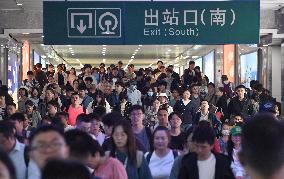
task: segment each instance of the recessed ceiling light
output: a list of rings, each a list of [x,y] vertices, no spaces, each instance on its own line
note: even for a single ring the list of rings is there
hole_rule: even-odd
[[[102,55],[105,56],[105,54]]]
[[[103,59],[103,62],[107,61],[105,60],[107,59]]]
[[[20,3],[17,2],[16,5],[18,6],[22,6],[24,4]]]
[[[72,50],[71,46],[69,49],[70,50]]]
[[[137,49],[134,51],[138,52],[140,50]]]
[[[41,46],[44,46],[44,44],[41,44]]]
[[[137,49],[140,50],[140,48]]]
[[[177,47],[179,45],[174,45],[172,46]]]
[[[43,38],[44,38],[44,35],[40,36]]]
[[[76,54],[71,54],[73,56]]]
[[[71,45],[66,45],[69,47],[71,47]]]
[[[168,52],[172,51],[170,50],[172,49],[168,49]]]
[[[80,62],[79,58],[78,60],[77,58],[76,61]]]
[[[142,47],[144,45],[139,45],[137,46]]]
[[[2,47],[5,45],[1,44],[1,48]]]
[[[104,46],[103,50],[107,49],[105,48]]]

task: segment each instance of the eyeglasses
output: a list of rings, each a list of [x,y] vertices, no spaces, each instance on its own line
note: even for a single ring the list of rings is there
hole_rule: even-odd
[[[62,142],[56,141],[58,142],[46,143],[42,143],[31,147],[31,150],[36,150],[43,153],[44,152],[49,148],[53,150],[57,150],[64,145],[66,145]]]

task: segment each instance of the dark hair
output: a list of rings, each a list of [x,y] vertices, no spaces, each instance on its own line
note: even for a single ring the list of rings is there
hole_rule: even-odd
[[[57,117],[62,116],[63,116],[68,119],[69,117],[69,113],[65,112],[57,112],[55,116]]]
[[[40,96],[40,90],[38,88],[34,87],[32,87],[31,90],[31,96],[33,96],[33,91],[36,90],[37,90],[38,94],[39,95],[35,96],[39,98]]]
[[[19,90],[24,90],[25,91],[25,95],[27,98],[29,94],[27,89],[23,87],[20,87]]]
[[[145,113],[144,108],[140,105],[135,105],[131,106],[131,107],[129,111],[131,113],[136,110],[141,110],[143,114]]]
[[[25,103],[26,106],[34,106],[34,105],[33,101],[29,100],[28,99]]]
[[[134,64],[129,64],[128,67],[134,68]]]
[[[15,168],[12,161],[8,155],[8,153],[7,155],[4,151],[0,150],[0,162],[8,169],[8,173],[9,173],[11,179],[16,179],[16,173]]]
[[[70,95],[72,96],[79,95],[77,92],[74,92]]]
[[[132,129],[131,124],[126,120],[121,120],[117,122],[116,122],[113,128],[112,133],[111,135],[113,136],[114,132],[117,127],[121,126],[126,134],[127,136],[127,144],[126,142],[127,154],[130,162],[131,162],[134,164],[136,164],[137,159],[136,158],[136,154],[137,150],[135,137],[133,132]],[[111,140],[112,148],[110,152],[110,156],[115,157],[115,155],[117,148],[114,141],[113,137],[112,136]]]
[[[73,83],[74,85],[74,82],[78,82],[79,85],[79,81],[78,80],[74,80]]]
[[[281,121],[277,121],[275,117],[271,114],[267,113],[263,113],[255,116],[249,121],[244,125],[242,132],[242,150],[240,153],[240,158],[244,165],[249,166],[260,174],[265,178],[269,178],[278,170],[283,166],[284,162],[284,127],[284,123]]]
[[[93,82],[93,78],[88,76],[89,77],[86,77],[84,81],[90,81],[92,83]]]
[[[173,116],[176,115],[181,119],[183,119],[180,113],[179,113],[175,111],[173,112],[168,116],[168,120],[170,121]]]
[[[171,140],[171,136],[168,128],[164,126],[158,126],[158,128],[157,126],[153,132],[153,138],[152,136],[153,139],[152,144],[154,144],[154,138],[155,134],[159,131],[164,131],[166,134],[168,138],[168,143],[170,146]]]
[[[125,85],[122,81],[119,81],[115,82],[115,85],[118,85],[124,88],[125,86]]]
[[[43,125],[39,127],[34,130],[31,134],[29,138],[29,141],[31,145],[32,143],[35,138],[36,137],[41,134],[44,133],[51,132],[55,132],[57,133],[65,139],[64,136],[64,130],[62,130],[56,126],[52,125]]]
[[[94,100],[92,105],[94,109],[95,106],[100,106],[98,105],[103,106],[105,107],[106,106],[106,102],[104,101],[106,101],[104,93],[100,90],[96,90],[96,92],[94,94]],[[102,98],[102,99],[100,103],[97,103],[96,98],[98,96]]]
[[[13,137],[16,135],[16,129],[14,123],[10,121],[0,121],[0,133],[4,135],[3,136],[6,138]]]
[[[209,86],[213,86],[215,89],[215,84],[211,82],[209,84],[208,82],[207,88]]]
[[[51,105],[57,108],[58,111],[60,108],[58,101],[54,100],[52,100],[48,102],[47,105]]]
[[[158,82],[158,86],[162,86],[162,85],[166,87],[167,87],[167,82],[163,80],[161,80]]]
[[[85,84],[81,83],[82,84],[79,84],[78,88],[79,92],[81,90],[87,90],[87,88]]]
[[[28,70],[27,75],[33,75],[33,71],[29,71]]]
[[[235,89],[236,92],[237,90],[238,89],[242,88],[245,89],[247,88],[243,85],[238,85]]]
[[[106,113],[106,108],[103,106],[97,106],[93,108],[93,114],[94,114],[100,118],[104,116]]]
[[[195,129],[193,133],[192,141],[199,143],[209,143],[207,144],[212,145],[214,144],[215,134],[214,130],[208,125],[198,125]]]
[[[43,169],[42,174],[42,179],[80,179],[92,179],[91,174],[87,167],[82,164],[82,163],[75,161],[68,160],[64,160],[52,159],[54,160],[49,160]]]
[[[20,122],[21,122],[25,121],[25,117],[23,113],[17,112],[13,114],[12,114],[9,119],[13,121],[17,121],[16,120]]]
[[[90,123],[91,121],[91,120],[87,114],[83,113],[84,114],[79,114],[76,119],[76,124],[80,123],[81,122]]]
[[[161,63],[163,64],[163,61],[160,60],[156,62],[158,63],[156,64]]]
[[[74,72],[75,77],[76,75],[76,70],[73,66],[70,70],[70,72],[73,68]]]
[[[16,109],[16,104],[13,102],[11,102],[5,105],[7,106],[5,107],[10,106],[14,106]]]
[[[223,93],[225,94],[225,92],[224,87],[218,87],[218,90]]]
[[[102,119],[103,124],[109,126],[114,126],[116,122],[121,121],[119,120],[123,120],[123,118],[120,112],[113,111],[113,112],[106,114]]]
[[[168,112],[168,109],[165,107],[161,107],[159,108],[157,113],[158,113],[162,110],[164,110]]]
[[[71,157],[73,157],[77,159],[85,159],[90,155],[95,156],[96,152],[99,152],[100,156],[104,156],[104,152],[102,148],[97,141],[93,139],[91,135],[86,132],[83,131],[78,129],[74,129],[70,130],[65,133],[65,137],[67,144],[68,145],[70,149],[70,153]]]
[[[42,68],[42,64],[41,63],[37,63],[36,66],[38,68]]]
[[[68,83],[66,86],[66,92],[70,92],[74,91],[74,88]]]
[[[194,64],[195,64],[195,61],[191,61],[190,60],[189,65]]]

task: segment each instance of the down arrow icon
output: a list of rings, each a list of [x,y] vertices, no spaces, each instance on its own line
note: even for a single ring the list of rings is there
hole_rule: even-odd
[[[86,29],[86,25],[83,24],[83,20],[80,20],[80,26],[77,25],[77,28],[82,35]]]

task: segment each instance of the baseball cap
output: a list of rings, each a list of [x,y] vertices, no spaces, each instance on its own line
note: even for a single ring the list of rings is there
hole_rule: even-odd
[[[240,126],[236,126],[231,129],[231,134],[232,136],[241,135],[242,131],[241,127]]]

